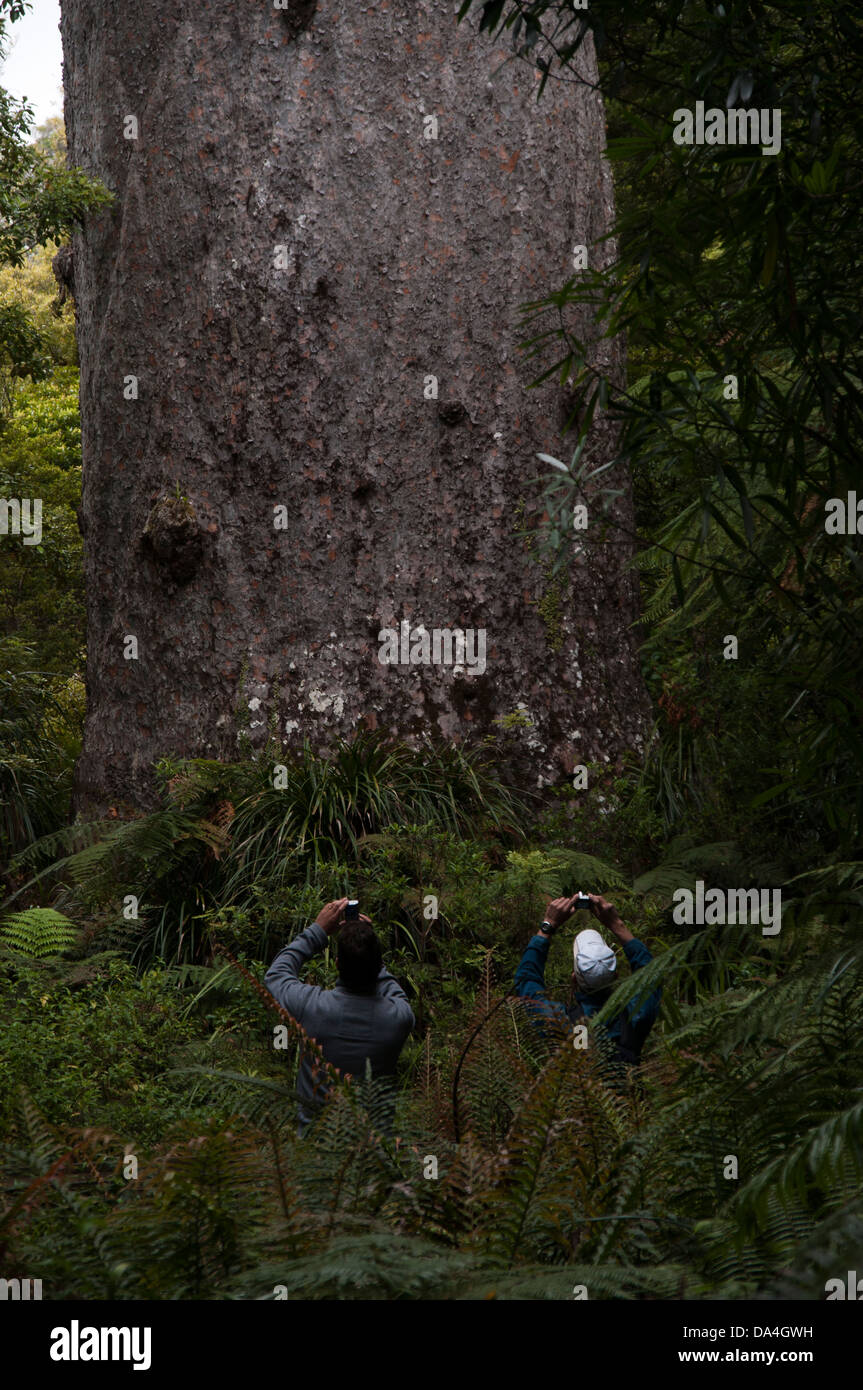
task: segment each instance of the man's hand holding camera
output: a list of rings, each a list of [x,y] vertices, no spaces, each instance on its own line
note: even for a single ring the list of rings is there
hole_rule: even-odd
[[[539,930],[540,935],[549,937],[575,912],[575,897],[571,898],[560,898],[549,901],[546,908],[544,920]]]
[[[325,932],[329,936],[333,936],[346,921],[345,911],[350,899],[345,897],[327,903],[317,915],[316,922]],[[359,913],[356,919],[371,924],[370,919],[363,914]]]
[[[585,905],[585,898],[589,900],[589,910],[602,926],[608,929],[621,943],[633,939],[632,934],[624,925],[616,909],[600,894],[582,894],[578,892],[569,898],[559,898],[548,902],[544,920],[538,934],[548,938],[575,913],[578,907]]]
[[[634,939],[632,933],[623,923],[615,907],[600,895],[596,894],[589,894],[591,904],[590,909],[593,916],[622,943]]]
[[[344,920],[344,911],[349,899],[345,897],[327,903],[317,915],[316,922],[325,932],[329,936],[334,935]]]

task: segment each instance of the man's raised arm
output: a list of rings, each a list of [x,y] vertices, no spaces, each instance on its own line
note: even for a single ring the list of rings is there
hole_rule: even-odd
[[[544,974],[552,933],[574,912],[573,898],[561,898],[548,903],[544,921],[525,949],[515,975],[515,989],[517,996],[527,1002],[538,1021],[543,1019],[559,1021],[568,1024],[568,1016],[560,1004],[546,998]]]
[[[278,1003],[314,1037],[318,1001],[326,992],[322,987],[303,983],[299,978],[300,971],[311,958],[325,948],[332,933],[338,926],[343,916],[348,899],[344,898],[328,903],[322,908],[315,921],[279,952],[267,972],[264,983]]]
[[[651,962],[653,957],[648,947],[625,926],[615,908],[600,895],[590,894],[592,913],[616,938],[621,944],[633,974]],[[656,989],[644,1001],[640,996],[628,1005],[626,1011],[632,1024],[644,1025],[648,1030],[658,1014],[662,993],[661,989]]]

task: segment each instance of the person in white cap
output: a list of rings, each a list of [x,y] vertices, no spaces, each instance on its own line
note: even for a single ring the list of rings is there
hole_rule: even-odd
[[[592,915],[621,944],[632,973],[642,968],[653,959],[650,950],[626,928],[615,908],[599,894],[576,894],[571,898],[559,898],[548,903],[544,920],[525,950],[515,976],[515,993],[528,1003],[538,1022],[553,1020],[570,1024],[581,1023],[602,1008],[610,997],[617,980],[617,955],[597,930],[588,928],[577,933],[573,943],[573,1004],[566,1008],[547,997],[545,990],[545,968],[551,939],[559,927],[571,917],[578,907],[588,905]],[[656,990],[646,999],[638,997],[625,1006],[604,1028],[613,1045],[618,1061],[635,1066],[640,1060],[642,1048],[658,1013],[662,991]]]
[[[592,996],[616,982],[617,959],[614,952],[605,942],[600,933],[593,929],[584,929],[576,935],[573,942],[574,976],[580,991]]]

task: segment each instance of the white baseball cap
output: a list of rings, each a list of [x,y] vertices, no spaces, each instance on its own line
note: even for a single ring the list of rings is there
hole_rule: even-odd
[[[593,992],[604,988],[615,980],[617,962],[615,954],[596,930],[586,929],[577,934],[573,943],[573,952],[575,969],[586,992]]]

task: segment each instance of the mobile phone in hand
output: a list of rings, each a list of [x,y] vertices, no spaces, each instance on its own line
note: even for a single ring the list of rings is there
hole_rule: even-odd
[[[357,920],[359,917],[359,900],[349,900],[345,908],[345,920]]]

